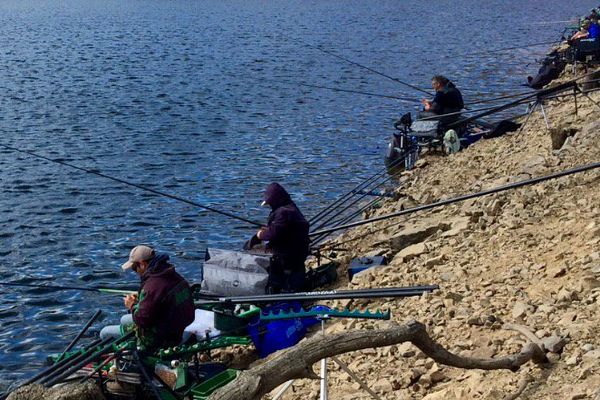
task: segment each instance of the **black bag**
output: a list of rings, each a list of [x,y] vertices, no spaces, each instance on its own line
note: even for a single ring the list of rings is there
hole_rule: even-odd
[[[482,135],[484,139],[489,139],[499,137],[509,132],[513,132],[520,128],[521,124],[514,122],[510,120],[503,120],[496,124],[496,125],[493,129],[486,133]]]
[[[329,285],[337,281],[338,276],[337,271],[338,263],[333,262],[331,263],[325,264],[314,269],[310,269],[306,274],[306,281],[307,290],[313,290],[317,288]]]
[[[580,39],[576,45],[576,54],[575,58],[579,61],[586,61],[586,57],[596,57],[600,56],[600,41],[594,38],[592,39]]]
[[[561,59],[558,53],[552,53],[543,61],[542,65],[539,70],[537,75],[533,78],[530,77],[528,84],[531,88],[536,89],[540,89],[548,84],[555,79],[559,77],[560,73],[564,70],[566,64]]]

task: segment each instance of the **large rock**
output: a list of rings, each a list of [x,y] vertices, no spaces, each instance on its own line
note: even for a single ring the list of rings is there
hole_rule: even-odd
[[[422,400],[461,400],[465,399],[472,398],[472,394],[467,390],[463,388],[457,387],[448,387],[436,392],[427,394]]]
[[[439,222],[426,225],[420,225],[408,227],[398,234],[389,239],[389,245],[393,252],[398,252],[405,248],[414,244],[420,243],[440,230],[447,231],[450,227],[449,223]]]
[[[529,311],[530,307],[526,304],[521,302],[517,302],[513,307],[512,312],[512,317],[515,319],[519,319],[525,317]]]
[[[386,378],[382,378],[377,381],[372,385],[372,389],[376,392],[381,393],[389,393],[393,391],[393,387],[391,382],[387,379]]]
[[[16,390],[9,395],[7,400],[106,400],[99,387],[95,384],[90,382],[85,384],[72,384],[50,388],[46,388],[40,385],[34,384],[25,386]]]
[[[549,336],[551,337],[544,338],[542,342],[545,348],[549,351],[553,353],[561,353],[563,348],[566,344],[566,340],[563,338],[559,336]]]
[[[392,262],[392,263],[405,262],[409,261],[414,258],[426,253],[428,251],[427,246],[423,243],[419,243],[407,247],[397,253]]]
[[[443,237],[449,237],[456,236],[465,231],[469,228],[470,217],[461,217],[463,218],[458,218],[450,222],[451,228],[442,234]]]

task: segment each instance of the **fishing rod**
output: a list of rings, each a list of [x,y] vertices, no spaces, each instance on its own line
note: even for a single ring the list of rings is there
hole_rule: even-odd
[[[249,75],[244,76],[257,82],[257,84],[266,88],[273,89],[273,86],[265,84],[267,83],[276,84],[282,84],[294,86],[300,86],[312,88],[329,90],[339,92],[358,94],[374,97],[386,98],[396,100],[407,102],[419,102],[420,100],[415,98],[391,95],[355,90],[322,85],[318,85],[301,82],[257,77]],[[226,73],[222,74],[235,78],[239,78],[239,76],[231,73]]]
[[[459,121],[455,123],[449,124],[449,127],[459,124],[463,124],[478,120],[483,117],[503,110],[521,105],[529,101],[535,97],[539,97],[558,91],[568,89],[575,84],[571,82],[567,82],[566,84],[560,85],[554,88],[546,89],[529,94],[509,103],[498,106],[483,108],[471,111],[476,112],[480,112],[479,114]],[[329,214],[334,210],[340,207],[348,199],[352,197],[351,193],[346,195],[341,197],[338,200],[311,219],[311,225],[317,220],[322,219],[325,215]],[[439,115],[436,116],[423,118],[423,120],[432,119],[436,119],[440,117]],[[326,224],[321,223],[319,227],[315,228],[316,232]],[[317,242],[321,241],[324,237],[320,236],[314,241]],[[456,112],[444,115],[453,115],[460,114],[463,112]],[[367,184],[371,184],[372,180],[369,180]],[[356,190],[358,187],[353,189],[350,193]],[[347,206],[343,211],[348,210]],[[380,177],[377,173],[375,176]],[[330,217],[327,222],[331,221]],[[314,231],[311,235],[315,235]]]
[[[565,176],[592,170],[600,167],[600,162],[597,162],[558,172],[543,176],[496,187],[491,189],[459,196],[427,204],[372,218],[331,228],[327,228],[322,230],[310,233],[309,236],[315,236],[364,225],[400,216],[409,214],[434,208],[460,202],[474,198],[482,197],[488,195],[502,192],[526,186],[537,184],[546,181],[559,178]]]
[[[37,381],[42,378],[74,361],[79,357],[85,352],[91,352],[93,348],[94,348],[108,342],[110,339],[107,338],[103,340],[99,339],[95,340],[87,346],[83,348],[83,352],[81,353],[74,353],[57,362],[51,366],[31,377],[11,391],[17,390],[19,388],[28,385]],[[0,399],[4,399],[8,394],[9,393],[5,393],[0,395]]]
[[[250,304],[293,301],[326,300],[345,299],[361,299],[395,297],[402,297],[419,296],[426,292],[430,292],[439,289],[439,285],[422,285],[424,286],[379,288],[373,289],[343,290],[339,290],[311,292],[288,293],[282,294],[245,296],[223,297],[216,300],[201,301],[195,303],[201,306],[223,304]]]
[[[352,237],[352,238],[341,241],[333,241],[322,244],[315,250],[319,252],[326,251],[348,251],[350,250],[339,247],[357,240],[360,240],[373,235],[375,233],[383,231],[390,228],[399,226],[399,222],[394,222],[375,229],[368,229],[367,232]],[[415,219],[419,216],[417,214],[413,214],[405,217],[400,223],[405,223],[413,219]],[[330,234],[326,235],[329,236]]]
[[[334,91],[339,92],[344,92],[357,94],[361,94],[376,97],[387,98],[391,99],[404,101],[409,102],[419,102],[420,100],[414,98],[397,96],[381,94],[374,93],[340,88],[324,86],[310,84],[298,82],[291,82],[279,81],[282,83],[293,84],[306,87],[321,89],[325,89]]]
[[[137,293],[137,290],[125,289],[116,289],[96,287],[67,286],[53,285],[31,284],[24,283],[4,282],[0,282],[0,286],[19,287],[25,287],[38,288],[58,290],[71,290],[84,291],[97,292],[107,294],[113,294],[126,295],[130,294]]]
[[[483,117],[520,105],[527,100],[531,100],[535,98],[539,100],[548,95],[571,89],[576,86],[576,80],[571,80],[548,89],[541,90],[505,104],[495,107],[483,112],[459,121],[447,125],[451,128],[461,124],[464,124],[475,121]]]
[[[23,150],[15,147],[0,143],[0,146],[13,151],[25,154],[71,168],[127,185],[133,187],[161,196],[168,198],[191,205],[250,224],[259,227],[264,225],[258,222],[236,215],[232,213],[216,209],[184,198],[160,191],[135,183],[107,175],[98,171],[85,168],[57,159],[53,159],[27,150]]]
[[[499,96],[499,97],[483,99],[470,102],[466,102],[465,105],[469,105],[480,104],[489,103],[497,101],[523,96],[535,93],[537,91],[529,91],[527,92],[523,92],[515,93],[508,95]]]
[[[4,282],[0,282],[0,286],[19,287],[24,287],[40,289],[65,290],[87,291],[92,292],[97,292],[105,294],[128,295],[138,293],[138,289],[129,289],[127,288],[119,289],[96,287],[72,286],[50,285]],[[199,290],[191,287],[197,298],[214,299],[219,297],[217,295]]]
[[[331,227],[334,227],[342,225],[351,221],[355,218],[360,215],[368,209],[372,207],[380,201],[380,199],[376,198],[367,203],[362,206],[357,210],[346,217],[340,219],[332,223]],[[331,234],[324,234],[316,238],[311,241],[311,247],[316,246],[329,236]]]
[[[428,95],[434,95],[428,91],[411,84],[403,81],[364,65],[349,59],[327,50],[323,49],[322,47],[310,44],[302,40],[297,38],[293,38],[283,34],[279,34],[289,40],[296,41],[301,43],[305,46],[322,52],[331,56],[347,62],[351,64],[369,71],[376,74],[384,77],[420,92],[424,93]]]
[[[502,48],[484,51],[475,52],[464,54],[465,56],[472,55],[476,55],[489,54],[493,53],[506,51],[518,49],[538,46],[552,44],[558,42],[555,40],[550,41],[540,42],[523,45],[511,47]]]
[[[90,319],[86,323],[81,329],[76,336],[67,346],[59,356],[58,355],[57,361],[62,359],[68,351],[70,351],[81,338],[87,331],[90,327],[102,313],[102,312],[99,308]]]
[[[374,174],[364,179],[358,184],[344,194],[340,196],[334,201],[309,219],[309,223],[312,225],[321,220],[324,216],[328,215],[346,201],[355,195],[357,191],[362,190],[373,182],[375,181],[392,169],[397,168],[404,160],[404,156],[394,161],[389,167],[384,167],[380,169]]]
[[[569,23],[577,23],[577,21],[575,20],[564,20],[560,21],[547,21],[530,23],[533,25],[545,25]]]
[[[495,106],[483,107],[478,109],[464,110],[443,114],[438,114],[419,118],[419,121],[438,120],[443,117],[454,116],[463,114],[467,114],[474,113],[491,110],[496,110],[499,106]],[[526,96],[521,99],[514,104],[514,108],[515,107],[522,104],[526,104],[530,100],[531,96]],[[458,122],[462,122],[462,120]]]
[[[363,193],[358,196],[358,198],[347,204],[342,208],[342,210],[333,215],[326,219],[317,226],[310,229],[316,230],[320,229],[324,227],[329,223],[340,216],[343,213],[359,202],[363,199],[368,196],[368,193]],[[395,177],[393,174],[389,174],[386,178],[370,189],[370,190],[374,190],[383,185]],[[402,157],[394,161],[402,161],[403,162],[407,155],[406,152]],[[337,208],[341,207],[344,204],[340,204]],[[401,163],[398,162],[397,166]]]
[[[73,360],[74,364],[70,364],[66,367],[54,372],[40,381],[45,387],[50,387],[58,383],[72,375],[72,374],[91,362],[98,359],[105,354],[114,351],[116,346],[134,337],[136,331],[131,331],[117,339],[107,338],[109,341],[103,346],[99,346],[99,348],[94,349],[95,351],[88,353],[85,357],[79,358],[77,361]]]

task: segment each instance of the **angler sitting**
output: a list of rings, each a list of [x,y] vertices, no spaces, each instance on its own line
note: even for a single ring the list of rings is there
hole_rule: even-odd
[[[572,46],[574,59],[583,63],[591,57],[592,59],[597,58],[600,54],[600,27],[598,24],[598,17],[594,16],[592,20],[585,20],[582,24],[581,30],[574,34],[568,42]]]
[[[138,346],[147,351],[169,346],[174,346],[181,343],[184,329],[194,321],[194,306],[191,289],[186,280],[175,271],[175,267],[168,262],[169,256],[162,254],[156,254],[154,249],[140,244],[131,250],[128,261],[121,266],[124,271],[132,270],[141,278],[141,285],[137,294],[127,295],[124,299],[125,307],[131,311],[130,318],[124,317],[121,321],[122,325],[127,325],[128,320],[135,324],[136,335],[138,340]],[[114,327],[107,327],[101,332],[101,336],[114,336]]]
[[[439,121],[442,126],[445,127],[459,120],[461,115],[460,111],[464,108],[464,104],[461,92],[456,87],[456,86],[445,77],[440,75],[437,75],[432,78],[431,84],[436,93],[432,101],[422,99],[422,103],[424,107],[424,111],[420,116],[440,115]]]
[[[309,253],[309,224],[288,193],[279,183],[272,183],[265,189],[262,206],[270,206],[272,210],[268,218],[267,226],[260,229],[243,247],[247,250],[264,241],[268,241],[267,250],[272,252],[269,269],[269,274],[266,292],[270,294],[285,292],[297,292],[305,290],[305,261]]]
[[[579,40],[588,38],[589,34],[590,22],[589,20],[584,20],[581,24],[580,29],[567,40],[568,44],[572,46],[576,44]]]

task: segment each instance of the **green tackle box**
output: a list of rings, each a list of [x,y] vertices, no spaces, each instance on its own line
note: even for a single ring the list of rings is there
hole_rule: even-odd
[[[194,400],[206,400],[214,392],[218,389],[224,386],[232,381],[237,377],[238,370],[233,369],[228,369],[193,387],[190,391]]]

